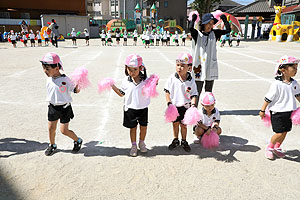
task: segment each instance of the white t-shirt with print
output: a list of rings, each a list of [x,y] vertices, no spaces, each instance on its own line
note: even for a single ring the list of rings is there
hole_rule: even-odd
[[[129,76],[128,76],[123,79],[122,84],[120,90],[121,93],[125,95],[124,104],[124,108],[126,112],[129,109],[127,108],[136,109],[143,109],[148,107],[150,103],[150,98],[143,95],[142,93],[142,89],[146,82],[144,81],[142,81],[138,84],[137,85],[133,82],[131,77]]]
[[[208,116],[206,110],[202,107],[199,111],[201,118],[201,122],[206,126],[212,126],[213,123],[216,122],[220,121],[220,114],[218,109],[216,108],[213,109],[211,114],[212,115]]]
[[[76,37],[76,32],[74,31],[71,32],[72,37]]]
[[[164,87],[165,92],[166,92],[170,93],[171,103],[177,107],[185,106],[187,108],[191,107],[190,106],[191,98],[198,95],[197,87],[194,79],[190,73],[188,71],[187,75],[187,79],[186,80],[182,82],[179,77],[180,76],[176,73],[172,74],[167,80],[167,81]]]
[[[116,37],[120,37],[120,33],[116,33]]]
[[[297,109],[296,98],[294,97],[299,97],[300,95],[300,87],[297,81],[293,79],[292,80],[289,84],[282,81],[281,77],[277,77],[275,81],[272,83],[268,92],[265,96],[265,101],[269,102],[270,104],[268,105],[269,109],[270,110],[274,112],[285,112],[292,111]]]
[[[53,78],[54,77],[48,77],[46,85],[47,91],[47,96],[46,101],[54,105],[64,105],[64,104],[72,102],[71,92],[73,92],[75,87],[75,85],[71,82],[70,78],[65,75],[61,75],[61,76]]]
[[[34,33],[30,33],[29,35],[30,39],[35,39],[35,37]]]
[[[16,35],[15,34],[11,34],[10,37],[11,40],[16,40]]]

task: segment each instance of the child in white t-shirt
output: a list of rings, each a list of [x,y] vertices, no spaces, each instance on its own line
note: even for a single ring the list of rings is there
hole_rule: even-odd
[[[167,38],[167,42],[166,45],[169,46],[170,46],[170,39],[171,35],[169,31],[167,31],[167,36],[166,34]]]
[[[102,44],[102,46],[106,46],[106,35],[105,30],[102,30],[101,35],[100,33]]]
[[[76,39],[76,35],[75,28],[72,28],[71,34],[72,38],[72,45],[75,46],[77,45]]]
[[[112,41],[112,37],[111,39],[112,34],[111,36],[111,30],[108,30],[107,37],[107,42],[108,46],[113,46],[111,45]]]
[[[16,47],[16,42],[17,44],[16,39],[16,35],[13,30],[11,30],[9,35],[9,39],[10,39],[12,44],[15,49]]]
[[[65,75],[60,73],[60,70],[63,70],[61,61],[59,56],[55,53],[48,53],[42,58],[41,62],[45,73],[48,77],[46,86],[47,88],[47,101],[49,102],[48,109],[48,128],[49,134],[50,144],[45,153],[46,156],[50,156],[53,155],[58,146],[55,144],[56,126],[57,128],[58,119],[60,119],[60,131],[65,135],[69,137],[74,140],[74,145],[73,152],[75,153],[79,151],[81,147],[82,143],[82,139],[78,137],[72,130],[69,130],[69,123],[71,118],[72,120],[74,116],[71,104],[72,100],[71,95],[72,92],[76,93],[80,92],[77,86],[74,85],[69,78]]]
[[[185,53],[181,53],[176,60],[176,72],[174,73],[168,78],[164,88],[167,103],[168,107],[171,104],[175,105],[178,111],[179,115],[173,123],[173,130],[174,138],[172,142],[167,149],[172,150],[178,146],[180,142],[178,138],[179,132],[179,127],[180,125],[182,140],[181,145],[185,151],[189,152],[191,149],[186,139],[187,135],[187,127],[182,121],[184,117],[186,110],[192,106],[195,106],[197,95],[198,97],[197,87],[194,79],[189,71],[190,67],[190,64],[192,64],[192,55]]]
[[[208,134],[208,136],[213,129],[219,136],[221,134],[222,130],[219,126],[220,122],[220,115],[219,111],[215,106],[215,98],[212,92],[205,92],[200,96],[200,100],[202,107],[199,111],[200,114],[202,118],[194,128],[194,133],[196,137],[196,140],[194,140],[194,143],[200,143],[201,139],[201,138],[204,134]]]
[[[137,125],[140,124],[140,137],[138,146],[142,153],[148,152],[144,141],[146,136],[148,120],[148,107],[150,103],[150,98],[142,95],[142,91],[143,87],[146,83],[147,77],[146,69],[143,63],[142,57],[136,54],[132,54],[127,57],[125,63],[125,72],[126,76],[122,82],[121,88],[118,88],[114,85],[112,85],[112,89],[121,97],[125,96],[124,107],[124,115],[123,126],[130,129],[130,135],[132,146],[130,152],[130,156],[137,156],[137,148],[136,139]]]
[[[36,34],[38,41],[38,46],[42,46],[42,39],[39,31],[36,31],[37,36]]]
[[[179,42],[178,39],[179,41],[179,36],[177,31],[175,31],[175,36],[174,41],[175,39],[175,45],[178,46],[179,46]]]
[[[137,45],[137,41],[138,35],[137,30],[134,30],[133,37],[134,42],[133,45],[136,46]]]
[[[25,34],[23,31],[22,36],[24,47],[27,47],[27,40],[28,40],[26,36],[26,32]]]
[[[31,47],[35,47],[35,33],[34,35],[33,30],[30,30],[29,39],[30,37]]]
[[[123,36],[123,41],[124,39],[123,46],[127,46],[127,40],[128,34],[127,36],[127,32],[125,29]]]
[[[45,40],[45,46],[46,46],[50,45],[48,44],[49,40],[49,36],[47,32],[45,30],[43,36]]]
[[[279,62],[276,66],[275,72],[276,74],[275,80],[272,84],[268,92],[265,96],[264,102],[259,114],[261,118],[265,118],[265,111],[268,106],[270,111],[272,128],[275,133],[271,138],[270,142],[267,147],[265,155],[268,159],[272,160],[276,157],[282,158],[286,156],[282,151],[280,147],[286,136],[287,132],[291,131],[292,127],[291,115],[293,111],[297,109],[296,98],[300,103],[300,86],[297,81],[290,77],[296,76],[298,64],[300,60],[290,56],[282,56],[279,60]]]
[[[158,30],[155,34],[156,47],[157,46],[159,46],[160,38],[160,33]]]
[[[84,31],[86,43],[86,46],[89,46],[89,37],[90,39],[89,33],[86,27],[84,30]]]
[[[187,35],[184,30],[182,33],[181,39],[182,37],[182,44],[180,45],[185,46],[185,41],[187,37]]]
[[[150,33],[151,32],[147,31],[144,37],[145,43],[145,48],[148,47],[149,49],[150,45]]]

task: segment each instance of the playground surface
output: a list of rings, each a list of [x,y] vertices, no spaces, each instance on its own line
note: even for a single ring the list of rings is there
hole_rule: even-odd
[[[283,55],[300,56],[300,43],[282,43],[262,41],[258,42],[241,42],[241,47],[218,47],[218,57],[220,78],[215,83],[213,91],[217,100],[216,106],[221,112],[221,126],[223,130],[219,148],[212,150],[204,149],[200,144],[193,144],[192,127],[188,127],[188,141],[193,149],[188,153],[181,148],[170,151],[166,148],[173,140],[172,125],[163,121],[166,104],[163,88],[167,78],[175,71],[175,59],[180,52],[190,52],[192,42],[188,41],[185,47],[165,46],[145,48],[141,45],[134,47],[130,38],[127,46],[102,47],[100,39],[92,39],[89,46],[85,46],[84,40],[78,40],[78,48],[73,47],[71,41],[59,42],[59,48],[47,47],[23,48],[20,42],[15,50],[10,43],[0,44],[0,111],[0,199],[50,200],[55,199],[109,199],[113,200],[134,199],[283,199],[300,199],[299,185],[300,139],[300,127],[293,127],[282,146],[288,156],[284,159],[267,160],[264,155],[266,145],[272,134],[272,129],[264,126],[258,115],[265,95],[273,79],[274,69],[277,60]],[[155,73],[161,77],[158,86],[159,96],[151,101],[149,108],[149,125],[145,142],[149,150],[146,154],[139,153],[137,157],[129,157],[130,146],[129,130],[122,126],[123,114],[123,99],[111,91],[100,95],[97,92],[97,81],[105,77],[115,78],[118,87],[124,77],[124,58],[131,53],[139,53],[143,58],[149,74]],[[56,141],[59,150],[53,156],[45,157],[44,152],[48,145],[46,87],[46,77],[39,61],[44,54],[51,51],[60,54],[66,74],[70,74],[76,67],[85,66],[89,71],[89,76],[92,86],[73,96],[73,109],[75,116],[69,126],[79,136],[83,138],[83,148],[76,154],[70,153],[74,142],[57,131]],[[295,79],[300,80],[299,71]]]

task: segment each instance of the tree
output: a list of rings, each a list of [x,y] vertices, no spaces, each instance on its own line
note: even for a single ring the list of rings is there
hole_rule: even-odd
[[[222,1],[220,0],[196,0],[191,4],[192,6],[192,8],[198,12],[200,17],[205,13],[207,13],[211,12],[214,4],[219,3]]]

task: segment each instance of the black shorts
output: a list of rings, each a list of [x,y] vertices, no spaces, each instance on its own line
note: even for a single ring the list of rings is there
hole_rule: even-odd
[[[141,126],[147,126],[148,122],[148,108],[141,109],[135,110],[137,109],[130,109],[130,108],[126,111],[124,111],[124,113],[123,126],[127,128],[135,128],[139,123],[140,125]]]
[[[35,43],[35,40],[34,39],[30,39],[31,44],[32,43]]]
[[[137,37],[134,37],[134,41],[137,41]]]
[[[60,119],[60,123],[69,123],[70,119],[72,119],[74,118],[74,114],[71,105],[67,106],[68,107],[64,108],[64,105],[58,106],[54,106],[53,104],[49,104],[48,107],[48,121],[55,121],[59,119]]]
[[[240,41],[238,38],[237,42],[239,43]]]
[[[105,38],[102,38],[101,41],[105,41]]]
[[[109,38],[108,37],[107,42],[112,42],[112,40],[113,39]]]
[[[23,40],[25,41],[22,43],[27,44],[27,40]]]
[[[178,43],[178,39],[175,39],[175,43]]]
[[[38,43],[42,43],[42,40],[40,39],[38,39]]]
[[[116,37],[116,41],[120,41],[120,37]]]
[[[291,118],[292,111],[288,112],[279,112],[275,113],[271,111],[270,112],[271,116],[271,120],[272,128],[275,133],[280,133],[287,132],[291,131],[292,127],[292,123]]]
[[[127,41],[127,38],[124,38],[124,41]]]
[[[89,38],[91,37],[87,36],[86,35],[85,40],[89,40]]]
[[[182,42],[185,42],[186,38],[182,38]]]
[[[147,45],[151,43],[150,42],[149,40],[145,40],[145,44]]]
[[[72,37],[72,41],[76,41],[76,37]]]
[[[179,107],[176,107],[178,111],[179,115],[177,118],[173,123],[176,122],[181,122],[184,118],[185,113],[187,110],[188,109],[183,106]]]
[[[161,42],[164,42],[164,39],[161,39]]]
[[[11,40],[12,44],[16,44],[16,40]]]
[[[170,37],[169,38],[168,36],[167,41],[170,41]]]
[[[49,38],[45,38],[45,42],[48,42],[49,40]]]

